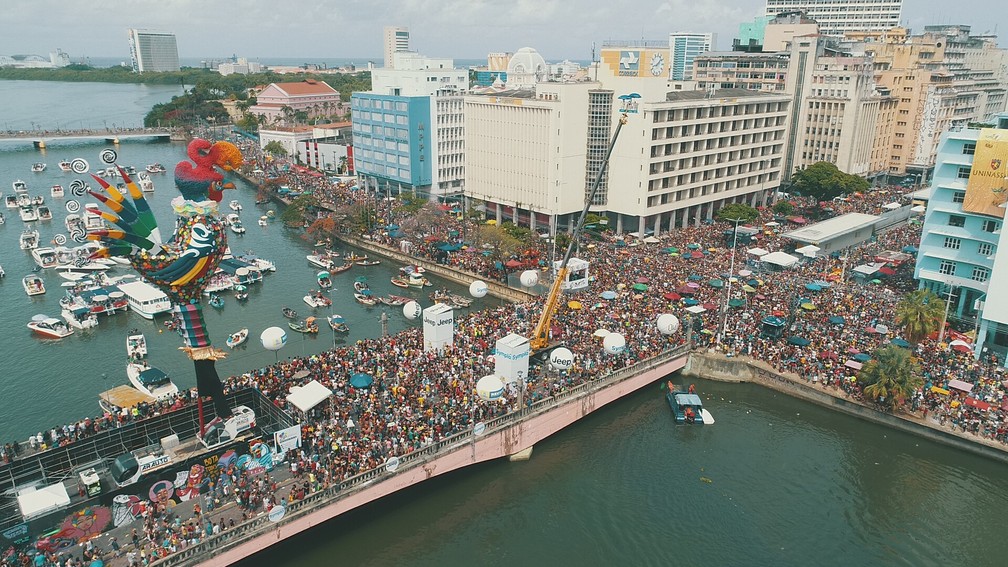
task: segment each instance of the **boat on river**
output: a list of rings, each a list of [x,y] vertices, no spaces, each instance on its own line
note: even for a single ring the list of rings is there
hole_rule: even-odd
[[[289,328],[295,331],[307,334],[311,334],[318,333],[318,326],[315,322],[315,317],[307,317],[304,321],[298,322],[294,322],[292,321],[288,323]]]
[[[138,186],[142,192],[154,192],[154,184],[152,180],[147,173],[141,172],[138,176],[136,182]]]
[[[33,296],[45,294],[46,290],[44,282],[42,278],[36,274],[25,275],[22,281],[24,291],[29,296]]]
[[[31,171],[35,173],[41,173],[45,171],[47,167],[47,164],[43,162],[37,162],[32,164]]]
[[[405,296],[397,295],[393,294],[389,294],[378,299],[383,303],[388,306],[402,306],[412,301],[412,298]]]
[[[61,160],[58,165],[60,170],[63,172],[72,172],[72,162],[65,160]]]
[[[31,228],[26,228],[19,237],[19,245],[21,250],[32,250],[38,247],[39,243],[39,230]]]
[[[248,328],[244,328],[231,334],[226,341],[227,346],[232,349],[244,343],[247,339],[249,331]]]
[[[698,395],[689,391],[679,390],[671,381],[667,381],[667,386],[666,399],[672,411],[676,424],[713,424],[713,418],[708,410],[703,408],[702,400]]]
[[[321,291],[313,291],[303,297],[303,301],[314,309],[315,308],[324,307],[328,307],[332,305],[332,300],[324,295]]]
[[[16,193],[27,193],[27,184],[22,180],[18,179],[12,182],[12,187]]]
[[[332,314],[326,318],[330,327],[334,332],[345,333],[349,332],[349,328],[345,322],[343,316],[336,314]]]
[[[282,313],[285,318],[290,319],[297,319],[297,313],[294,309],[284,306],[282,309]]]
[[[467,308],[471,305],[472,300],[457,294],[449,292],[447,289],[443,289],[431,293],[429,297],[433,301],[437,303],[443,303],[454,308]]]
[[[244,301],[248,299],[249,295],[246,285],[239,284],[234,286],[234,296],[237,301]]]
[[[317,280],[318,284],[321,289],[326,290],[331,289],[333,286],[330,273],[327,271],[319,271],[317,274]]]
[[[144,334],[133,328],[127,336],[126,341],[126,350],[128,359],[134,361],[142,359],[146,357],[148,352],[146,340]]]
[[[27,325],[34,333],[44,338],[51,339],[62,339],[74,333],[73,329],[68,326],[64,321],[54,318],[42,318],[45,316],[32,320]]]
[[[51,187],[50,191],[51,197],[56,198],[60,198],[64,197],[65,193],[64,189],[62,185],[56,184]]]
[[[171,398],[179,392],[178,387],[173,383],[168,375],[163,371],[142,361],[127,364],[127,377],[134,388],[147,395],[159,400]]]
[[[166,172],[166,168],[162,164],[158,163],[151,163],[153,164],[148,164],[145,168],[148,173],[162,173]]]
[[[69,326],[74,329],[83,330],[94,328],[98,326],[98,320],[96,315],[92,313],[86,306],[76,306],[72,307],[63,307],[60,314]]]

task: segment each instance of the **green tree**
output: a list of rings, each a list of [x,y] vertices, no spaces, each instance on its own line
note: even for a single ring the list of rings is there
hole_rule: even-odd
[[[305,222],[316,217],[313,211],[317,210],[319,203],[318,199],[312,195],[305,194],[297,197],[290,203],[280,216],[280,220],[287,226],[298,227],[304,226]]]
[[[851,175],[841,172],[834,164],[827,162],[817,162],[804,169],[798,170],[794,173],[791,179],[793,189],[802,195],[814,197],[819,201],[829,201],[835,197],[861,191],[865,191],[871,186],[868,181],[856,175]]]
[[[741,219],[740,223],[747,224],[757,219],[759,215],[759,211],[748,205],[741,203],[730,203],[721,208],[715,215],[718,220],[734,223],[736,220]]]
[[[891,345],[875,351],[872,360],[865,364],[858,374],[858,378],[865,386],[863,390],[865,394],[890,411],[894,411],[903,405],[906,399],[923,385],[920,365],[908,349]]]
[[[895,320],[896,324],[903,326],[906,338],[912,343],[916,343],[938,330],[944,314],[945,302],[929,289],[918,289],[907,294],[897,303]]]
[[[279,141],[275,140],[269,142],[263,147],[263,151],[272,155],[275,157],[279,157],[282,158],[288,155],[287,151]]]
[[[790,202],[785,200],[782,200],[775,203],[772,208],[772,211],[776,214],[784,216],[789,216],[793,214],[795,207]]]

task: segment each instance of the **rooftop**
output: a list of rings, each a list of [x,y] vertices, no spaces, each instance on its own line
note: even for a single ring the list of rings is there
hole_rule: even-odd
[[[881,217],[860,213],[849,213],[782,234],[784,238],[806,243],[818,244],[874,224]]]
[[[667,93],[666,98],[668,102],[701,100],[706,99],[717,100],[727,98],[756,97],[767,97],[780,96],[784,93],[771,93],[735,88],[714,89],[713,94],[709,91],[705,90],[683,91],[671,91]]]

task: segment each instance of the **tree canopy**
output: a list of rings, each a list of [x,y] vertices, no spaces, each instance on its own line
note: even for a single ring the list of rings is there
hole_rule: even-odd
[[[868,181],[858,176],[844,173],[839,170],[836,165],[828,162],[818,162],[803,169],[798,170],[791,176],[792,189],[802,195],[814,197],[819,201],[829,201],[835,197],[861,191],[865,191],[871,186]]]
[[[896,324],[903,326],[906,338],[911,342],[916,343],[938,330],[944,314],[945,302],[929,289],[918,289],[907,294],[897,303],[895,320]]]
[[[911,350],[891,345],[874,352],[872,361],[867,362],[858,374],[858,379],[865,385],[864,393],[881,405],[892,411],[900,407],[913,392],[924,384],[919,363],[912,355]]]
[[[760,216],[758,210],[748,205],[741,203],[730,203],[721,208],[715,215],[718,220],[734,223],[740,218],[742,223],[749,223],[757,219]]]
[[[790,216],[794,212],[795,208],[790,201],[782,200],[775,203],[772,208],[772,211],[777,214],[785,216]]]

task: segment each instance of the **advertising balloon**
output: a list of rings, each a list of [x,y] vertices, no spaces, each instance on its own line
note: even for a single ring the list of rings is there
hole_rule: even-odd
[[[279,327],[269,327],[262,332],[260,339],[264,348],[271,351],[277,351],[285,345],[287,340],[287,335],[285,330]]]
[[[533,270],[525,270],[520,276],[520,280],[521,284],[525,287],[532,287],[536,285],[539,280],[539,275],[537,271]]]
[[[567,370],[573,365],[574,359],[573,353],[568,349],[564,347],[559,347],[551,351],[549,359],[550,365],[559,370]]]
[[[619,333],[609,333],[603,340],[603,347],[606,352],[612,354],[620,354],[625,350],[626,344],[625,337]]]
[[[490,401],[498,399],[504,394],[504,382],[497,376],[491,374],[480,379],[476,385],[476,392],[479,397],[486,401]]]
[[[471,283],[469,287],[469,293],[475,298],[482,298],[486,296],[488,292],[488,287],[485,282],[480,280],[476,280]]]
[[[422,312],[422,309],[419,303],[415,301],[410,301],[403,306],[403,314],[407,319],[414,320],[421,316]]]
[[[680,321],[674,314],[661,314],[657,319],[657,327],[660,333],[664,335],[670,335],[678,331],[680,327]]]

